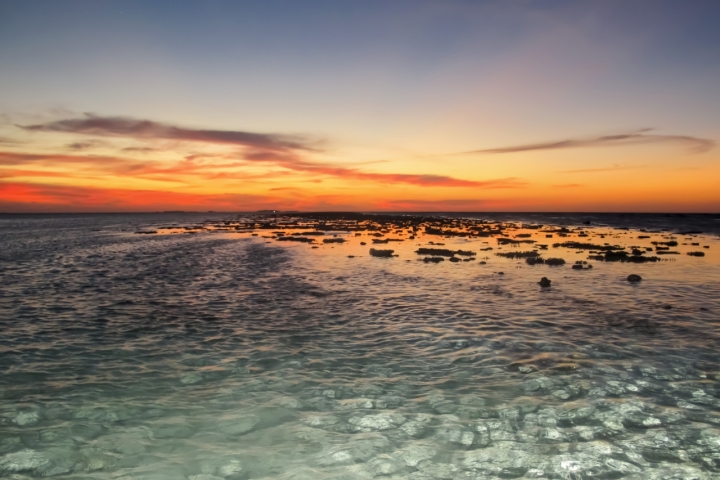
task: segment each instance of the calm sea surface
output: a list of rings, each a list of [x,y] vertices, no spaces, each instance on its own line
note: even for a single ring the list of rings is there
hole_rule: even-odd
[[[544,478],[720,479],[720,216],[516,214],[468,214],[463,217],[518,223],[506,238],[537,240],[533,244],[500,245],[495,236],[465,237],[387,232],[386,236],[404,240],[376,246],[368,232],[327,231],[313,243],[280,242],[270,230],[192,230],[205,221],[237,220],[237,214],[0,215],[0,478],[21,479],[51,476],[66,479],[214,480],[263,479],[468,479]],[[588,260],[591,250],[551,246],[566,240],[618,245],[656,255],[656,242],[678,242],[658,262],[634,263]],[[422,262],[419,246],[476,252],[471,261]],[[565,258],[565,266],[529,265],[524,258],[506,258],[496,253],[529,251],[544,243],[543,257]],[[367,254],[371,247],[393,249],[397,257],[377,258]],[[547,237],[553,226],[565,226],[571,232]],[[549,289],[537,285],[542,276],[553,281]],[[642,282],[628,283],[628,274],[640,274]],[[323,238],[341,238],[345,243],[322,243]],[[587,261],[582,269],[570,268],[577,261]]]

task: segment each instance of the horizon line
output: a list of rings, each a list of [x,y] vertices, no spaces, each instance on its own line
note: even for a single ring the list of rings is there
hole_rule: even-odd
[[[162,211],[98,211],[76,212],[69,211],[65,212],[0,212],[0,215],[88,215],[111,214],[197,214],[205,213],[222,214],[310,214],[329,213],[338,214],[342,213],[363,214],[491,214],[582,214],[586,215],[601,214],[661,215],[720,215],[720,211],[714,212],[670,211],[653,212],[649,211],[574,211],[539,210],[535,211],[524,210],[520,211],[500,210],[496,211],[440,210],[436,211],[424,210],[304,210],[277,210],[249,211],[233,210],[229,211],[223,210],[166,210]]]

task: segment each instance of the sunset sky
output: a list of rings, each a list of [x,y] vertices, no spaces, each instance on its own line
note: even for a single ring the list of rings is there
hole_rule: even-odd
[[[668,1],[401,1],[397,0],[329,1],[75,1],[5,0],[0,3],[0,212],[74,212],[182,210],[251,211],[260,209],[402,211],[577,211],[720,212],[720,0]]]

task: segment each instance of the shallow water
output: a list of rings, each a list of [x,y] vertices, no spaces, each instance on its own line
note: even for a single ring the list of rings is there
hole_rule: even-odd
[[[599,217],[582,226],[589,236],[546,239],[539,230],[524,230],[540,241],[593,241],[652,247],[651,241],[678,240],[680,255],[666,255],[661,262],[637,264],[589,261],[593,269],[572,270],[570,264],[587,258],[589,252],[550,247],[547,256],[566,258],[566,266],[531,265],[494,254],[529,248],[498,245],[495,238],[421,236],[377,248],[394,248],[397,258],[368,257],[369,235],[337,232],[345,244],[300,244],[228,231],[135,235],[135,231],[225,219],[221,214],[168,214],[158,215],[5,216],[0,219],[0,477],[19,478],[49,476],[92,479],[360,479],[633,478],[720,478],[720,244],[716,233],[687,235],[612,229]],[[413,251],[433,240],[447,248],[477,251],[476,261],[423,263]],[[637,228],[690,230],[681,218],[649,216]],[[571,225],[586,218],[536,215],[504,220]],[[553,280],[549,289],[536,284],[543,275]],[[625,280],[630,272],[643,276],[636,285]],[[702,248],[704,258],[685,255]]]

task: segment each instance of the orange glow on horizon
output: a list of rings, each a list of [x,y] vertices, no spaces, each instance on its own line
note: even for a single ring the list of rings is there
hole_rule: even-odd
[[[125,118],[89,116],[20,127],[13,132],[20,141],[0,151],[0,211],[8,212],[213,210],[218,211],[251,211],[261,209],[298,210],[433,211],[594,211],[711,212],[720,211],[720,193],[713,180],[720,177],[720,166],[710,140],[685,136],[638,133],[556,142],[521,144],[517,146],[458,153],[449,142],[446,154],[428,155],[385,153],[393,159],[376,161],[363,152],[345,148],[326,149],[302,138],[227,130],[196,130]],[[74,141],[65,147],[57,147],[60,141]]]

